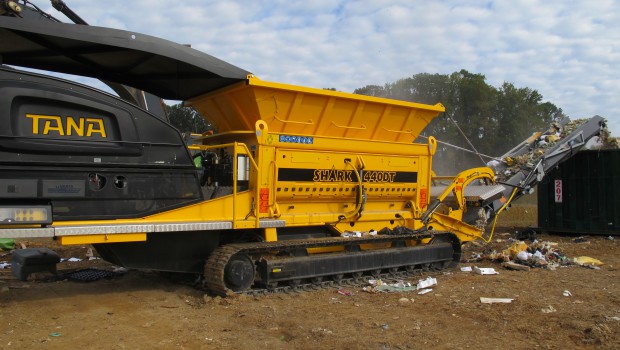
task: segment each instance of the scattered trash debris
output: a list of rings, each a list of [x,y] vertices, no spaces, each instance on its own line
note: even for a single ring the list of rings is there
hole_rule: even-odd
[[[9,263],[5,261],[1,262],[0,263],[0,269],[5,269],[11,267],[11,263]]]
[[[571,297],[572,295],[572,293],[570,291],[566,290],[564,290],[563,293],[564,296],[567,297]]]
[[[372,293],[383,292],[407,292],[419,290],[424,290],[429,287],[437,285],[437,280],[433,277],[428,277],[425,279],[419,280],[415,286],[411,283],[400,280],[394,283],[386,283],[380,279],[374,280],[369,280],[368,282],[371,286],[363,287],[363,291]],[[420,294],[424,294],[433,289],[429,289],[429,290],[423,293],[417,293]]]
[[[472,262],[470,261],[479,261],[483,259],[483,256],[481,254],[477,253],[472,253],[471,257],[466,261]]]
[[[384,286],[379,286],[375,288],[376,291],[381,292],[401,292],[414,291],[418,289],[416,288],[418,287],[409,285],[409,286],[388,285],[382,285]]]
[[[531,268],[528,266],[520,264],[517,263],[512,261],[507,261],[509,262],[504,262],[502,263],[502,267],[513,270],[524,271],[530,271]]]
[[[535,241],[537,237],[537,233],[535,230],[531,229],[525,229],[527,230],[520,231],[516,231],[515,230],[514,239],[521,241],[529,240],[530,241]]]
[[[423,280],[419,280],[418,284],[417,285],[417,289],[424,289],[438,284],[436,279],[432,277],[429,277]]]
[[[512,261],[513,263],[531,267],[548,268],[552,270],[559,266],[571,265],[571,261],[557,248],[558,244],[554,242],[540,242],[535,240],[529,245],[522,241],[515,241],[507,248],[500,252],[488,250],[482,253],[474,253],[471,258],[466,261],[469,262],[489,261],[498,262],[508,262]],[[519,268],[515,265],[508,265],[515,269]]]
[[[432,289],[430,288],[425,288],[427,289],[423,289],[419,290],[418,294],[421,295],[427,294],[428,293],[432,291]]]
[[[342,235],[342,237],[353,237],[358,238],[370,236],[375,236],[379,233],[378,232],[374,230],[371,230],[367,232],[357,231],[345,231]]]
[[[541,309],[542,312],[545,313],[553,313],[557,311],[553,306],[550,305],[546,308]]]
[[[128,272],[127,268],[123,267],[116,266],[112,268],[112,271],[118,273],[123,274]]]
[[[59,337],[63,334],[56,332],[52,333],[49,335],[52,337]]]
[[[573,262],[578,265],[595,269],[600,269],[600,267],[598,266],[604,265],[602,264],[604,263],[597,259],[585,256],[581,256],[573,259]]]
[[[520,260],[521,261],[528,261],[528,259],[533,255],[524,250],[525,251],[521,251],[516,255],[516,259]]]
[[[585,237],[581,236],[580,237],[574,238],[573,241],[575,243],[589,243],[589,242]]]
[[[386,323],[384,324],[383,324],[380,326],[384,329],[382,330],[386,330],[389,329],[389,325]]]
[[[78,258],[72,257],[70,258],[62,258],[61,257],[60,262],[78,262],[83,260]]]
[[[392,286],[400,289],[404,289],[412,287],[412,284],[401,280],[393,284],[392,285]]]
[[[9,238],[0,238],[0,249],[3,250],[10,250],[15,249],[16,244],[15,239]]]
[[[610,240],[614,240],[614,237],[610,235],[610,236],[607,237],[609,241]]]
[[[491,275],[500,274],[493,268],[484,268],[474,267],[474,272],[481,275]]]
[[[609,321],[620,321],[620,317],[616,316],[605,316],[606,320]]]
[[[354,294],[353,292],[347,291],[343,289],[339,289],[338,291],[338,295],[339,294],[347,296],[353,296]]]
[[[508,248],[503,251],[504,256],[507,256],[513,259],[519,255],[520,254],[526,251],[528,247],[526,243],[522,241],[516,241]]]
[[[375,280],[370,280],[367,282],[371,285],[368,287],[363,287],[363,291],[372,293],[383,292],[401,292],[414,291],[418,289],[417,287],[408,282],[402,281],[398,281],[395,283],[388,284],[379,279]]]
[[[513,300],[514,302],[514,298],[494,298],[484,297],[480,297],[480,302],[485,304],[502,303],[512,303]]]
[[[408,304],[414,302],[414,299],[410,299],[406,298],[403,297],[398,300],[399,303],[405,305],[403,304]]]
[[[473,271],[471,266],[464,266],[466,267],[462,267],[460,268],[461,272],[471,272]]]
[[[333,335],[333,331],[329,330],[330,329],[323,328],[317,327],[319,328],[313,328],[311,331],[311,333],[315,334],[324,335]]]

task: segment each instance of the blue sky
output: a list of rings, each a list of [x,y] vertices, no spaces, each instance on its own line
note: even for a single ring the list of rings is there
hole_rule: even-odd
[[[108,1],[64,0],[70,7],[90,24],[138,32],[186,44],[252,72],[264,80],[322,88],[331,87],[347,92],[371,84],[380,85],[419,73],[449,74],[462,69],[485,75],[489,84],[498,87],[504,82],[536,90],[574,119],[600,115],[606,118],[614,136],[620,135],[620,2],[611,0],[581,1],[508,0],[504,1],[434,1],[405,0],[401,1],[347,1],[325,0],[299,1],[278,0],[272,1],[211,1],[187,0],[175,2],[156,0]],[[52,8],[48,1],[39,0],[34,2],[59,19],[67,20]]]

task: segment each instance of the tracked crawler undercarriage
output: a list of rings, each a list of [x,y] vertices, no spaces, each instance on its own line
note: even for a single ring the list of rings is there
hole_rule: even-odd
[[[363,238],[332,238],[265,243],[245,243],[225,245],[215,250],[210,256],[205,266],[205,283],[210,291],[223,296],[230,292],[250,292],[254,293],[264,291],[294,290],[330,286],[348,281],[358,284],[372,277],[378,278],[382,276],[401,277],[412,275],[418,271],[432,269],[438,270],[455,266],[459,262],[461,253],[460,243],[456,237],[450,233],[434,232],[385,235]],[[312,248],[340,248],[342,252],[334,253],[307,255],[306,250]],[[361,248],[368,245],[380,245],[384,247],[365,251]],[[431,242],[425,245],[424,241]]]

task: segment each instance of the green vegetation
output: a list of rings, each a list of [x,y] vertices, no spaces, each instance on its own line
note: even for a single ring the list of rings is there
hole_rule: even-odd
[[[536,131],[545,130],[554,119],[564,117],[562,110],[551,103],[543,101],[543,96],[535,90],[528,88],[517,88],[512,83],[504,82],[501,87],[496,88],[488,84],[484,75],[471,73],[465,70],[447,75],[422,73],[381,86],[371,85],[355,90],[354,93],[430,104],[441,103],[446,107],[446,112],[429,124],[422,134],[426,136],[433,136],[442,141],[470,150],[466,137],[478,152],[492,156],[499,156],[512,148]],[[440,174],[451,174],[464,169],[484,164],[479,156],[465,151],[459,151],[441,144],[435,160],[434,170]],[[485,163],[490,159],[484,158]]]
[[[213,129],[213,127],[211,123],[199,113],[191,107],[185,107],[181,104],[177,104],[170,106],[166,106],[166,111],[169,122],[181,132],[188,132],[200,134]]]

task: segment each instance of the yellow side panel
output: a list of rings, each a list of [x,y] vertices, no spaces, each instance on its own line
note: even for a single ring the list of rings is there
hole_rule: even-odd
[[[253,192],[248,191],[239,193],[236,198],[230,195],[188,206],[183,207],[165,212],[156,214],[145,218],[146,222],[170,222],[203,221],[230,221],[234,217],[233,212],[236,212],[237,218],[241,218],[245,217],[251,208]],[[252,221],[248,227],[253,227]]]
[[[57,237],[61,245],[87,244],[108,243],[133,242],[146,241],[147,237],[146,233],[129,233],[125,234],[112,234],[108,235],[102,234],[89,235],[71,236],[63,236]]]

